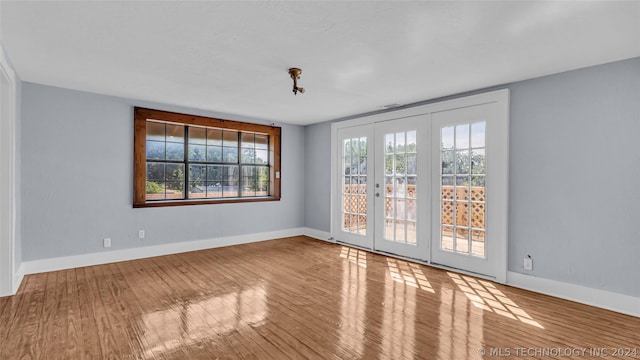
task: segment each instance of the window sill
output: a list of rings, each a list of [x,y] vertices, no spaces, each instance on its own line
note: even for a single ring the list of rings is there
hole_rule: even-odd
[[[268,196],[270,197],[233,198],[219,199],[193,200],[174,200],[152,201],[141,203],[134,203],[132,208],[160,207],[195,205],[220,204],[229,203],[244,203],[259,202],[280,201],[280,197]]]

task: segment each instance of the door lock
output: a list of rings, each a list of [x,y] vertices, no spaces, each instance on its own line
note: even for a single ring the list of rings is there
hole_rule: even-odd
[[[375,195],[376,197],[380,197],[380,193],[376,193]]]

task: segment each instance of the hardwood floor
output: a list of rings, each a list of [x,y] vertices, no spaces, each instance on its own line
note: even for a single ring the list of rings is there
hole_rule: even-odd
[[[467,359],[489,358],[640,358],[640,318],[620,314],[391,258],[303,237],[295,237],[250,244],[27,276],[17,296],[0,298],[0,359],[378,359]]]

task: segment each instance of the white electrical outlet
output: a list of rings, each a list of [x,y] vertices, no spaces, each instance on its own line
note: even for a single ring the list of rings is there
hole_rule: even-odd
[[[104,248],[108,248],[111,247],[111,238],[104,238],[103,241],[103,246]]]
[[[529,271],[533,270],[533,262],[532,258],[528,256],[529,257],[524,258],[524,269]]]
[[[139,230],[138,233],[139,239],[144,239],[145,237],[145,231],[143,230]]]

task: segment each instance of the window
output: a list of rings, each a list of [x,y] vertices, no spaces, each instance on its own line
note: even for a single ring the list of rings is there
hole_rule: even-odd
[[[135,108],[134,115],[134,207],[142,207],[280,200],[280,127],[246,123],[140,108]]]

